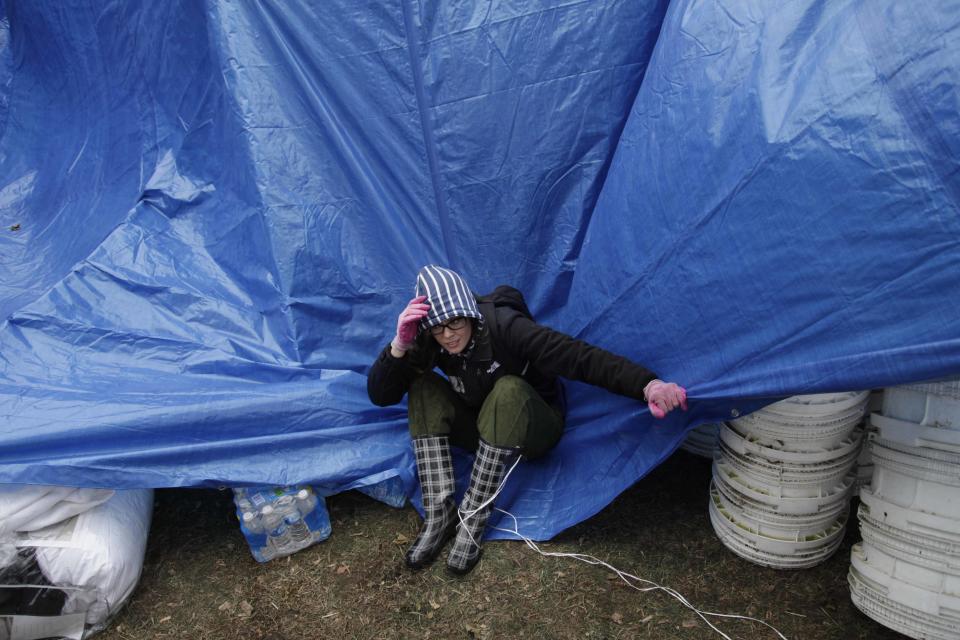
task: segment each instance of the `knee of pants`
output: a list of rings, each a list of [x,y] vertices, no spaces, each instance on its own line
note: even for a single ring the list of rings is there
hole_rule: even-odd
[[[528,383],[518,376],[505,376],[496,382],[493,389],[484,402],[478,418],[478,428],[481,438],[492,445],[504,447],[525,447],[532,417],[530,406],[531,394],[537,393]]]
[[[535,389],[526,381],[518,375],[506,375],[496,381],[493,388],[487,398],[488,401],[492,399],[496,402],[513,402],[525,399],[536,393]]]

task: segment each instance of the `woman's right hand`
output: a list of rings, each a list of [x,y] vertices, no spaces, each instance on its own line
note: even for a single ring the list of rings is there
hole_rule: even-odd
[[[425,302],[428,296],[418,296],[411,300],[398,317],[396,334],[390,345],[393,350],[401,355],[413,347],[419,328],[419,322],[429,314],[430,305]]]
[[[678,407],[686,411],[687,407],[686,389],[674,383],[666,383],[658,379],[654,379],[645,386],[644,393],[650,410],[653,416],[658,419],[664,418],[669,412]]]

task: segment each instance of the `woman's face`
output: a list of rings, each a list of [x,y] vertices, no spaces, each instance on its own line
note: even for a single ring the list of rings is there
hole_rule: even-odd
[[[470,320],[463,317],[459,317],[451,320],[444,324],[435,326],[430,329],[431,334],[443,349],[452,354],[457,354],[463,351],[470,342],[472,335],[472,324]]]

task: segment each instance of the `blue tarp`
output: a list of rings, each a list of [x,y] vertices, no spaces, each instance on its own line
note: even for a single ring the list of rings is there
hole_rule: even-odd
[[[543,539],[593,514],[672,452],[689,427],[797,393],[862,389],[960,374],[960,3],[847,0],[750,1],[630,0],[484,2],[343,0],[112,2],[105,0],[0,1],[0,482],[120,487],[202,486],[315,483],[335,491],[395,479],[416,492],[403,406],[379,410],[365,398],[365,371],[391,334],[421,264],[440,263],[460,271],[479,293],[505,282],[523,289],[538,320],[644,363],[690,390],[691,411],[655,422],[640,403],[572,383],[568,432],[549,458],[517,467],[502,501],[527,535]]]

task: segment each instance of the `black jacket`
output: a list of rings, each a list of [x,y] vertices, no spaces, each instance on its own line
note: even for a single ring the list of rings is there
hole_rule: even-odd
[[[438,367],[448,376],[454,389],[469,407],[479,408],[499,378],[505,375],[520,375],[551,405],[564,410],[563,395],[557,376],[598,386],[618,394],[643,400],[643,389],[656,375],[625,358],[536,323],[525,312],[526,306],[519,291],[502,285],[492,295],[476,297],[484,322],[475,336],[477,342],[465,357],[444,352],[428,332],[422,330],[414,347],[402,358],[393,358],[388,344],[374,363],[368,375],[368,396],[377,406],[389,406],[401,401],[414,378]]]

